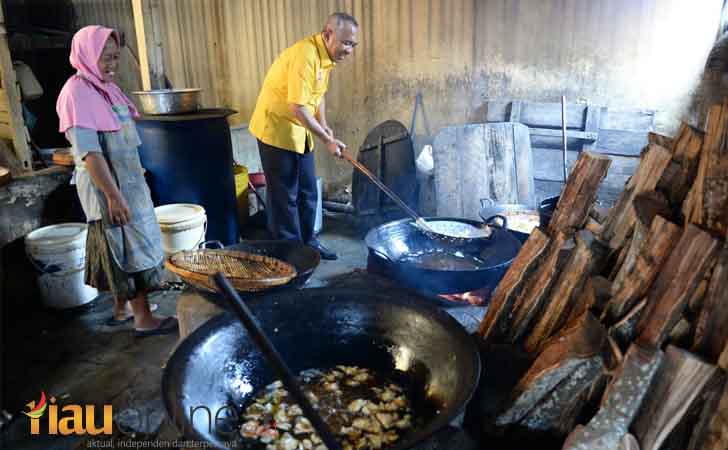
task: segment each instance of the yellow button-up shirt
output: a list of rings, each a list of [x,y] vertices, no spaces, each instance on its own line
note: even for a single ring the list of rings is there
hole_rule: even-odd
[[[314,116],[328,87],[330,71],[335,64],[329,56],[321,35],[317,34],[301,40],[282,52],[273,63],[266,76],[257,100],[256,106],[249,124],[250,133],[266,144],[303,154],[308,143],[309,149],[313,149],[313,135],[295,117],[289,110],[289,104],[293,103],[305,106]]]

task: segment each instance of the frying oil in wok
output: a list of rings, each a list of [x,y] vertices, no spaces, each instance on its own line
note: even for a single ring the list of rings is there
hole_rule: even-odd
[[[403,388],[368,369],[342,365],[325,372],[314,370],[304,371],[299,378],[306,395],[341,443],[343,450],[371,450],[382,449],[398,441],[402,433],[415,426],[411,406]],[[244,411],[244,421],[240,428],[240,433],[244,439],[255,442],[267,450],[322,450],[326,448],[299,406],[294,403],[279,380],[265,387]]]
[[[405,254],[397,260],[398,263],[408,263],[423,269],[432,270],[449,270],[454,271],[473,270],[477,270],[485,267],[484,262],[478,258],[458,251],[453,253],[437,250],[438,251],[411,253]]]

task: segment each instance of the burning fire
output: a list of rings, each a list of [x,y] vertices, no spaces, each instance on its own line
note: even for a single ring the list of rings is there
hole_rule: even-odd
[[[454,302],[465,303],[476,306],[480,306],[484,305],[485,301],[490,295],[490,288],[487,287],[476,290],[468,292],[455,294],[441,294],[440,297],[446,300],[452,301]]]

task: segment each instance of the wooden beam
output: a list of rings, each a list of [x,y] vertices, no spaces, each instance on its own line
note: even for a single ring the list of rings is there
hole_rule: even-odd
[[[144,90],[166,88],[159,19],[159,0],[132,0],[132,7],[139,58],[140,72],[142,80],[142,86]]]
[[[4,14],[0,4],[0,70],[2,77],[2,86],[7,99],[7,107],[11,117],[12,140],[15,154],[20,163],[19,169],[17,167],[12,175],[18,175],[25,172],[33,172],[32,157],[29,142],[29,135],[25,125],[22,113],[21,95],[19,86],[13,66],[8,44],[7,34],[5,26]]]

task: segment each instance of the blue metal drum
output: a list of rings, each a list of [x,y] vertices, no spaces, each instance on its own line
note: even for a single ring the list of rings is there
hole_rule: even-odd
[[[137,126],[141,140],[140,155],[142,164],[147,171],[147,179],[155,206],[176,203],[191,203],[203,206],[208,217],[207,240],[220,240],[225,245],[237,244],[239,233],[230,129],[226,117],[236,112],[228,109],[207,109],[191,114],[169,115],[145,115],[137,119]]]

